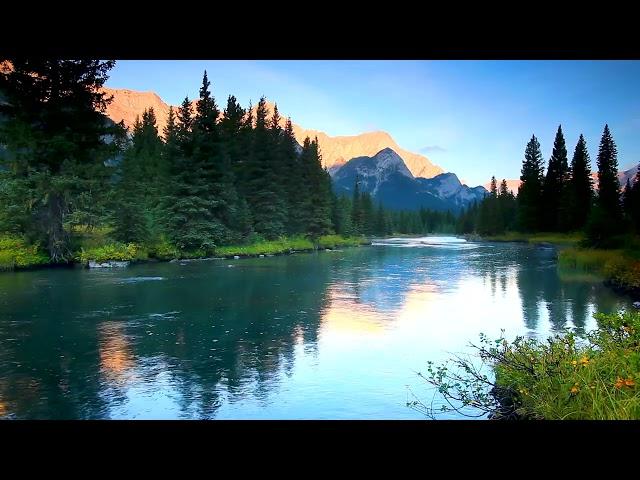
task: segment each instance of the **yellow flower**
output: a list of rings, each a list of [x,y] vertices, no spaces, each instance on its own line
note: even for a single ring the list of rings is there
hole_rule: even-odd
[[[573,360],[575,361],[572,361],[572,365],[576,366],[577,365],[577,361]]]
[[[570,393],[573,394],[577,394],[579,392],[579,388],[577,386],[573,386],[570,390]]]
[[[579,363],[584,366],[585,366],[589,363],[589,359],[585,356],[584,356],[580,359]]]

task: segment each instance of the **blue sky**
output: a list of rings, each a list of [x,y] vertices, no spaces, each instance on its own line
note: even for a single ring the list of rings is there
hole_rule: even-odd
[[[280,111],[304,128],[321,130],[330,135],[352,135],[373,130],[385,130],[405,149],[423,154],[447,171],[452,171],[471,185],[483,184],[493,173],[499,178],[518,178],[525,145],[533,133],[539,138],[546,161],[550,157],[556,128],[562,123],[570,158],[580,133],[585,134],[594,170],[598,145],[604,124],[608,123],[618,147],[620,168],[625,169],[640,163],[640,61],[290,61],[180,61],[118,61],[106,85],[112,87],[157,92],[167,103],[178,104],[186,97],[196,98],[203,71],[207,69],[217,103],[224,106],[228,94],[234,94],[245,107],[251,99],[255,105],[261,94],[278,104]]]

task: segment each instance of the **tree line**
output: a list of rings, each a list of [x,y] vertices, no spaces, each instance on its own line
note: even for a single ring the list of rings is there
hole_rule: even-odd
[[[101,89],[114,62],[91,60],[69,61],[11,59],[12,71],[0,73],[1,111],[0,136],[2,148],[0,231],[19,234],[46,246],[53,261],[65,262],[71,259],[74,227],[110,226],[114,239],[125,242],[149,243],[166,240],[181,250],[210,250],[218,245],[244,241],[256,235],[269,239],[285,235],[302,234],[315,238],[332,231],[331,213],[332,197],[330,177],[322,165],[317,139],[305,139],[301,149],[295,139],[290,118],[283,127],[277,107],[269,119],[265,97],[261,98],[255,110],[241,107],[234,96],[230,96],[222,113],[210,91],[210,83],[205,72],[194,112],[188,97],[176,111],[170,109],[168,123],[161,136],[153,109],[146,110],[129,133],[122,122],[115,124],[103,115],[110,99]]]
[[[211,252],[216,246],[301,235],[314,239],[334,232],[345,236],[454,231],[455,220],[452,214],[431,211],[395,212],[374,204],[371,195],[360,191],[356,181],[353,196],[335,196],[328,172],[322,166],[322,158],[317,139],[306,138],[301,146],[297,143],[290,118],[283,122],[276,104],[270,116],[264,96],[255,107],[243,108],[232,94],[221,110],[215,99],[205,70],[194,109],[188,96],[177,109],[170,107],[166,127],[160,133],[154,109],[148,108],[130,129],[107,118],[105,112],[111,99],[102,89],[115,62],[92,60],[10,60],[11,69],[0,71],[0,232],[15,234],[45,246],[53,262],[67,262],[73,259],[77,232],[108,227],[110,239],[146,245],[168,244],[182,252]]]
[[[490,192],[482,201],[471,206],[460,214],[456,227],[458,233],[500,234],[510,230],[525,232],[565,232],[584,231],[588,243],[597,246],[607,246],[617,236],[633,231],[640,231],[640,169],[631,183],[628,179],[623,190],[618,179],[617,148],[609,128],[605,125],[597,154],[598,188],[594,188],[591,172],[591,164],[584,135],[580,135],[569,163],[565,139],[561,126],[557,130],[551,155],[545,172],[545,165],[538,139],[533,135],[525,149],[517,198],[509,191],[505,180],[497,188],[496,179],[492,177]]]

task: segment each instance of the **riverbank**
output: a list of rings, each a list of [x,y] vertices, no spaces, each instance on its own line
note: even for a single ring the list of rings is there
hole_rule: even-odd
[[[499,420],[623,420],[640,419],[640,348],[640,312],[625,312],[610,314],[596,314],[597,328],[580,338],[570,332],[559,334],[547,339],[519,337],[510,342],[503,337],[493,340],[481,334],[479,345],[474,346],[477,354],[469,358],[478,358],[494,372],[490,377],[483,375],[475,360],[459,357],[439,366],[429,365],[427,373],[423,378],[438,389],[450,403],[445,411],[454,410],[469,416],[477,416],[477,411],[484,412],[490,419]],[[434,418],[438,412],[427,406],[425,412]]]
[[[124,244],[110,241],[102,233],[87,238],[78,238],[78,246],[72,264],[87,266],[91,263],[106,264],[113,262],[124,262],[141,263],[151,261],[164,261],[205,258],[239,258],[289,254],[299,252],[307,252],[372,244],[370,240],[363,237],[344,237],[337,235],[328,235],[318,238],[315,243],[306,237],[281,238],[276,240],[259,240],[249,244],[222,246],[210,251],[201,250],[181,251],[167,242],[163,242],[150,245]],[[54,266],[45,252],[36,245],[30,245],[22,238],[5,236],[0,238],[0,271],[21,270],[50,267]]]
[[[483,352],[495,357],[495,386],[492,393],[499,405],[493,418],[563,420],[569,419],[592,420],[640,420],[640,373],[638,366],[640,359],[640,315],[637,311],[610,315],[596,314],[599,326],[578,343],[573,334],[558,335],[544,342],[530,339],[506,343],[494,348],[488,348]]]
[[[596,249],[581,246],[585,236],[580,233],[539,233],[529,234],[517,232],[508,232],[502,235],[488,236],[468,235],[464,238],[470,241],[491,242],[516,242],[543,245],[552,245],[558,248],[558,266],[562,273],[577,273],[601,278],[605,284],[620,293],[632,296],[640,301],[640,240],[637,236],[629,235],[623,240],[620,249]]]
[[[551,244],[564,247],[567,246],[578,245],[584,238],[583,234],[579,233],[563,233],[549,232],[531,233],[509,232],[499,235],[488,236],[472,235],[465,235],[464,238],[470,241],[503,242],[513,242],[539,244]]]

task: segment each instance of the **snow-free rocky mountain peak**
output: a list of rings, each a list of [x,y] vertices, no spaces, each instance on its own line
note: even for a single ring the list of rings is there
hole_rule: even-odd
[[[421,207],[444,211],[445,210],[457,211],[484,197],[487,192],[483,186],[471,188],[461,183],[455,173],[442,173],[430,178],[415,177],[407,167],[403,159],[392,148],[385,148],[371,157],[363,156],[352,159],[342,166],[331,170],[335,192],[351,195],[357,180],[360,190],[371,194],[376,202],[380,201],[388,208],[413,210]]]
[[[339,167],[351,159],[360,156],[372,156],[386,148],[391,148],[401,156],[412,175],[416,177],[430,178],[443,172],[442,168],[432,163],[427,157],[402,149],[388,133],[381,131],[367,132],[359,135],[349,136],[338,136],[332,137],[321,131],[306,129],[293,123],[294,136],[301,145],[307,135],[313,139],[317,136],[324,166],[329,169]],[[143,92],[126,89],[114,89],[105,87],[104,91],[114,98],[107,108],[107,115],[116,122],[123,120],[126,126],[132,127],[137,116],[141,116],[145,109],[153,107],[156,115],[159,131],[161,134],[167,122],[169,107],[158,95],[152,92]],[[268,102],[267,106],[268,116],[272,115],[274,104]],[[281,112],[281,126],[284,127],[286,120],[285,112]],[[197,102],[193,99],[192,106]],[[174,110],[179,107],[174,106]]]

